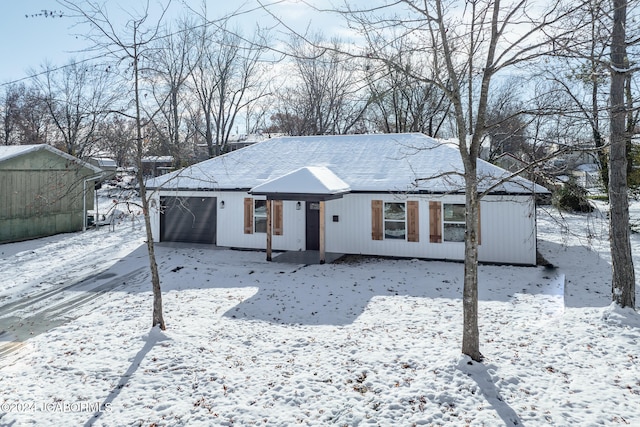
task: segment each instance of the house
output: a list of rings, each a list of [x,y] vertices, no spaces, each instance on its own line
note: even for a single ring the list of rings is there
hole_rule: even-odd
[[[99,168],[104,172],[103,176],[103,180],[115,179],[118,167],[116,161],[110,158],[102,157],[90,157],[88,160],[89,163]]]
[[[502,168],[506,170],[514,173],[518,173],[526,167],[526,163],[513,154],[508,152],[504,152],[495,159],[493,163]]]
[[[52,235],[60,233],[83,230],[86,210],[93,208],[95,182],[100,180],[101,174],[100,169],[50,146],[44,145],[22,145],[0,146],[0,243],[11,242]]]
[[[208,243],[225,247],[266,249],[268,260],[272,251],[319,251],[321,262],[325,253],[358,254],[449,260],[464,260],[465,200],[461,158],[457,146],[430,138],[422,134],[378,134],[370,135],[322,136],[272,138],[149,181],[147,185],[153,192],[151,203],[154,240]],[[531,265],[536,264],[536,224],[535,193],[549,191],[521,177],[511,177],[508,172],[487,162],[478,160],[479,191],[489,190],[481,199],[479,261]]]
[[[167,173],[174,170],[173,164],[174,160],[173,156],[148,156],[141,159],[143,175],[149,177],[156,177]]]

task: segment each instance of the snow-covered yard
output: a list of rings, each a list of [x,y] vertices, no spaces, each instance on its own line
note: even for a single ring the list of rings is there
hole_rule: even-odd
[[[15,304],[14,319],[43,314],[42,321],[62,310],[67,322],[44,332],[36,330],[18,351],[0,360],[0,425],[145,425],[189,426],[230,425],[348,425],[399,426],[422,425],[640,425],[640,314],[610,306],[610,273],[606,222],[597,216],[564,215],[565,226],[554,220],[558,213],[539,210],[540,252],[557,268],[497,266],[480,266],[480,312],[482,365],[460,356],[462,263],[356,258],[337,264],[306,266],[266,262],[264,253],[212,249],[206,246],[158,245],[157,253],[162,279],[166,331],[150,329],[152,296],[141,224],[122,223],[113,232],[106,229],[0,246],[1,304]],[[17,304],[29,295],[44,297],[26,313]],[[640,237],[633,235],[636,267],[640,265]],[[93,297],[72,305],[78,296],[93,292]],[[89,276],[81,285],[56,290]]]

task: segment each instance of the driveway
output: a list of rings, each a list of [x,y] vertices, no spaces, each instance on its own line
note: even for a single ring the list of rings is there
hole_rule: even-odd
[[[29,295],[0,307],[0,365],[9,354],[20,349],[26,340],[75,319],[96,307],[99,303],[99,298],[106,293],[124,287],[138,276],[146,272],[145,267],[139,267],[134,270],[118,274],[108,270],[88,277],[79,282],[66,284],[62,286]]]

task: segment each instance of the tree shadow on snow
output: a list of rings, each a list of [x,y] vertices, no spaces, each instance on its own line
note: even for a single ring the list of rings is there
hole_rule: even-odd
[[[168,339],[157,326],[150,330],[149,334],[144,336],[145,344],[132,360],[131,364],[127,370],[121,377],[117,384],[101,404],[98,410],[93,415],[84,425],[84,427],[90,427],[106,412],[110,412],[114,400],[118,397],[122,390],[128,383],[130,379],[135,373],[146,356],[157,343]]]
[[[492,365],[487,365],[473,361],[468,357],[464,356],[460,360],[457,367],[458,369],[473,379],[476,383],[487,401],[502,420],[505,426],[523,426],[523,423],[515,411],[501,396],[500,391],[496,385],[493,373],[497,368]]]
[[[210,245],[181,244],[159,245],[155,248],[163,293],[192,289],[213,289],[256,288],[257,292],[228,310],[224,315],[229,318],[258,320],[282,324],[339,325],[352,324],[366,309],[367,305],[377,298],[404,296],[434,300],[437,305],[448,299],[448,304],[461,304],[464,263],[410,259],[385,259],[377,257],[352,257],[334,264],[307,265],[267,262],[263,251],[240,251],[214,247]],[[512,302],[516,293],[535,294],[553,294],[564,291],[553,288],[558,282],[561,268],[554,270],[541,267],[529,267],[481,265],[479,269],[479,300],[484,301]],[[101,289],[116,289],[131,292],[151,292],[146,246],[142,246],[106,271],[91,279],[92,285],[101,284]],[[596,262],[589,268],[598,268]],[[590,301],[583,298],[579,302]]]
[[[552,242],[539,240],[539,250],[547,260],[555,266],[550,270],[550,274],[565,274],[565,286],[564,295],[566,307],[607,307],[611,302],[611,264],[601,257],[599,253],[584,246],[567,246]]]

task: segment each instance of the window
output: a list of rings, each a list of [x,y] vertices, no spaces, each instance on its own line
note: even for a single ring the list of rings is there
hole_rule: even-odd
[[[464,242],[466,228],[465,223],[465,219],[466,209],[464,204],[443,204],[443,237],[444,241],[455,242]]]
[[[430,217],[429,221],[430,239],[430,243],[440,243],[444,241],[453,242],[464,242],[466,230],[466,208],[464,204],[443,204],[438,201],[429,201],[429,213]],[[480,204],[478,207],[478,213],[477,244],[481,245],[481,231]]]
[[[372,226],[372,240],[381,240],[388,239],[405,240],[409,242],[419,242],[419,205],[418,201],[397,202],[384,202],[380,200],[371,200]]]
[[[266,233],[267,229],[267,200],[255,200],[252,198],[244,198],[244,234],[262,233]],[[283,200],[271,200],[272,210],[272,231],[275,236],[283,235]]]
[[[405,240],[406,236],[406,208],[405,203],[391,202],[393,203],[384,203],[384,235],[385,239],[400,239]]]
[[[267,204],[266,200],[254,200],[254,233],[266,233],[267,229]]]

